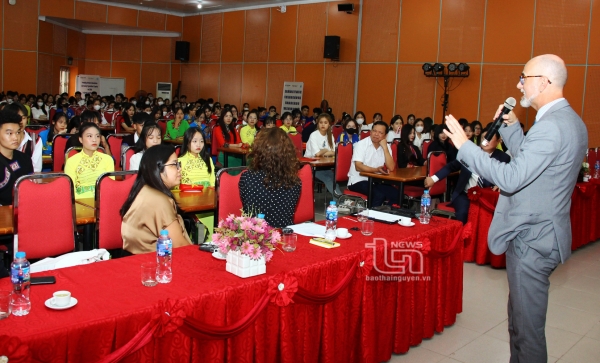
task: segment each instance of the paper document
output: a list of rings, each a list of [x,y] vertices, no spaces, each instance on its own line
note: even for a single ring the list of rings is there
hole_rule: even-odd
[[[401,216],[396,215],[388,213],[381,212],[379,211],[369,210],[368,213],[369,218],[372,219],[385,222],[394,223],[401,219]]]
[[[325,226],[314,223],[310,223],[304,223],[293,225],[288,226],[287,228],[291,228],[296,233],[304,236],[313,237],[325,237]]]

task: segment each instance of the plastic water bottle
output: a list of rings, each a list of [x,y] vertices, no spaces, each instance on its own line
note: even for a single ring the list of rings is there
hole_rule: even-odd
[[[15,259],[11,265],[11,281],[13,285],[13,290],[10,303],[12,314],[16,316],[23,316],[28,314],[31,309],[31,304],[29,296],[30,292],[30,263],[27,261],[25,252],[16,252]]]
[[[426,189],[423,194],[421,198],[421,213],[419,219],[421,224],[429,224],[431,216],[430,212],[431,204],[431,196],[429,195],[429,191]]]
[[[597,160],[595,163],[595,169],[593,177],[595,179],[600,179],[600,160]]]
[[[161,230],[160,235],[157,241],[157,281],[160,283],[170,283],[172,279],[172,271],[171,267],[172,263],[172,241],[169,236],[167,230]]]
[[[327,207],[326,214],[326,227],[325,238],[332,241],[335,240],[336,236],[337,223],[338,213],[337,207],[335,201],[331,201],[329,206]]]

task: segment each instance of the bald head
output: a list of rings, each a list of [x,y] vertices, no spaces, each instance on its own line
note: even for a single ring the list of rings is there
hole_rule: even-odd
[[[561,89],[565,86],[567,79],[567,70],[564,61],[558,56],[551,54],[545,54],[533,58],[527,63],[536,74],[543,75],[547,77],[553,85]]]

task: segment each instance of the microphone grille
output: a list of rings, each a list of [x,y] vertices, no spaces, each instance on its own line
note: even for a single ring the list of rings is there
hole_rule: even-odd
[[[516,103],[516,102],[515,98],[511,97],[510,97],[508,98],[507,98],[504,104],[504,106],[510,110],[511,110],[515,107]]]

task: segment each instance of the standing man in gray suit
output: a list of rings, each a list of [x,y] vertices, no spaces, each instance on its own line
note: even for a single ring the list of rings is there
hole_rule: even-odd
[[[509,164],[502,163],[490,157],[468,139],[455,118],[450,115],[446,118],[449,132],[445,131],[459,150],[457,158],[464,165],[499,187],[501,192],[488,237],[488,244],[491,251],[496,254],[506,253],[507,275],[509,284],[508,319],[510,339],[511,363],[547,363],[545,326],[548,301],[549,277],[560,262],[564,263],[571,255],[571,232],[570,213],[571,197],[586,150],[588,137],[585,125],[563,96],[563,88],[567,79],[567,71],[563,60],[555,55],[542,55],[531,59],[525,66],[516,87],[522,91],[521,107],[532,107],[538,111],[535,122],[525,137],[513,111],[503,117],[505,125],[500,128],[501,135],[513,157]],[[497,112],[495,118],[500,114],[501,106]]]

